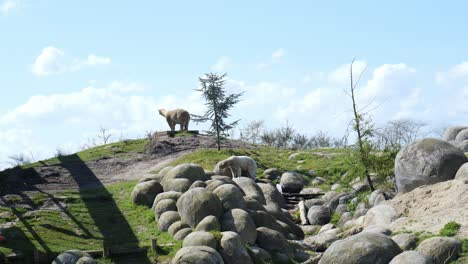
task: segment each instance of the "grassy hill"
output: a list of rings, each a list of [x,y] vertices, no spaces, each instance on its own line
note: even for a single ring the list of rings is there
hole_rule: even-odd
[[[0,225],[17,220],[15,226],[6,229],[3,233],[7,238],[7,242],[0,243],[0,252],[7,254],[20,251],[31,257],[33,249],[45,253],[56,254],[68,249],[101,250],[104,242],[112,247],[150,247],[152,237],[157,237],[159,245],[170,244],[159,249],[157,256],[158,260],[170,258],[180,247],[180,243],[175,242],[168,234],[158,230],[152,211],[148,208],[134,205],[130,202],[130,194],[137,181],[125,181],[90,189],[84,189],[48,192],[38,191],[23,192],[19,194],[3,196],[0,202]],[[218,161],[233,155],[246,155],[255,159],[258,165],[258,175],[262,175],[264,169],[275,167],[283,171],[293,170],[303,173],[307,181],[312,179],[305,174],[310,170],[315,170],[316,174],[328,179],[321,187],[326,190],[344,173],[349,170],[349,164],[346,160],[349,151],[338,149],[318,149],[302,151],[292,159],[288,159],[295,151],[264,147],[241,149],[223,149],[219,151],[211,149],[200,149],[174,160],[170,165],[185,163],[196,163],[207,169],[211,170]],[[85,150],[72,155],[49,159],[2,172],[0,172],[0,178],[13,174],[19,170],[26,170],[45,165],[60,165],[66,167],[68,163],[76,162],[77,157],[84,162],[112,157],[142,153],[147,140],[134,140],[134,141],[114,143]],[[150,251],[147,256],[140,256],[139,263],[148,263],[156,257]],[[109,259],[100,259],[105,263],[112,263]],[[112,260],[117,262],[125,260],[117,258]]]

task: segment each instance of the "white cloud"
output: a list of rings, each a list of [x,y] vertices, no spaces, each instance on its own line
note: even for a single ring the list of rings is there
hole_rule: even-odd
[[[222,72],[226,71],[231,64],[231,60],[230,58],[226,56],[223,56],[218,59],[218,60],[211,68],[212,71],[218,72]]]
[[[279,59],[285,56],[286,55],[286,51],[282,48],[280,48],[276,50],[272,53],[272,56],[271,54],[272,59]]]
[[[6,15],[12,11],[19,8],[20,6],[20,1],[16,0],[6,0],[1,3],[0,4],[0,14],[2,15]]]
[[[262,70],[274,64],[279,62],[281,58],[283,58],[286,54],[286,50],[282,48],[279,48],[272,53],[271,56],[270,60],[266,62],[261,62],[256,65],[256,69],[258,70]]]
[[[86,59],[76,59],[75,58],[73,62],[69,62],[70,60],[66,55],[64,51],[52,46],[48,46],[43,49],[41,53],[36,59],[32,67],[32,71],[35,75],[40,76],[45,76],[67,72],[73,71],[77,71],[83,69],[87,67],[95,67],[101,65],[107,65],[111,63],[111,58],[98,56],[93,54],[88,55]]]
[[[64,52],[61,50],[52,46],[48,46],[43,49],[41,53],[36,59],[33,65],[32,70],[33,73],[39,76],[43,76],[60,73],[65,70],[64,59]]]
[[[456,65],[449,69],[449,70],[437,73],[436,72],[435,80],[437,84],[441,85],[448,84],[453,81],[456,81],[462,79],[468,79],[468,62],[463,62],[461,63]]]
[[[348,84],[350,81],[350,63],[346,64],[344,64],[333,70],[327,75],[327,78],[329,82],[339,84]],[[353,64],[353,77],[357,79],[361,73],[364,74],[367,67],[367,63],[364,61],[355,61]]]

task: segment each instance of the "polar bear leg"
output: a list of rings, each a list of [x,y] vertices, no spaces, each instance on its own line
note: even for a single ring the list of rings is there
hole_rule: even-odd
[[[249,175],[250,178],[255,179],[256,177],[256,168],[254,167],[249,167],[248,171]]]

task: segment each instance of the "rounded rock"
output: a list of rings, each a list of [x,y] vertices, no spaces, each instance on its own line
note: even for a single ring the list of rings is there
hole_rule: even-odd
[[[216,249],[217,245],[217,242],[215,237],[212,233],[203,231],[196,231],[189,234],[184,238],[183,243],[183,247],[196,246],[207,246]]]
[[[460,252],[461,248],[461,243],[457,239],[449,237],[433,237],[427,239],[420,243],[416,250],[422,254],[429,257],[433,260],[435,264],[449,263],[457,258]]]
[[[223,207],[225,211],[231,210],[235,208],[246,209],[246,207],[243,196],[243,192],[236,186],[232,184],[225,184],[216,188],[213,192],[219,199],[220,200]]]
[[[176,254],[174,258],[172,259],[171,264],[224,264],[223,260],[219,253],[214,249],[209,247],[203,246],[193,246],[191,247],[185,247],[179,250]]]
[[[434,262],[428,257],[416,251],[406,251],[402,253],[393,258],[391,262],[388,264],[410,264],[408,263],[415,264],[433,264]]]
[[[308,219],[310,224],[313,225],[324,225],[330,222],[331,218],[331,213],[330,209],[324,206],[313,206],[309,208],[307,215],[307,219]]]
[[[163,192],[163,189],[160,183],[156,181],[152,180],[144,182],[142,182],[136,185],[131,193],[131,197],[132,201],[134,204],[150,206],[152,205],[155,198],[158,194]]]
[[[161,214],[157,222],[159,230],[162,231],[168,231],[168,228],[174,223],[180,220],[181,220],[179,213],[174,211],[168,211]]]
[[[283,192],[288,193],[299,193],[304,187],[304,180],[302,176],[298,173],[294,172],[286,172],[284,173],[283,173],[280,180],[280,184],[283,191]]]
[[[220,220],[221,226],[222,231],[232,231],[238,233],[244,242],[250,244],[254,244],[257,236],[256,228],[255,224],[253,220],[247,212],[241,209],[234,209],[224,213]]]
[[[220,201],[216,195],[209,191],[203,188],[195,188],[190,190],[185,193],[178,199],[177,204],[178,211],[180,215],[182,221],[186,223],[193,228],[197,226],[199,222],[209,215],[212,215],[218,218],[222,215],[223,209]]]
[[[222,236],[220,242],[220,248],[219,252],[223,259],[226,264],[235,264],[239,263],[246,264],[254,264],[240,237],[237,233],[229,231],[225,231],[227,232],[222,232]]]

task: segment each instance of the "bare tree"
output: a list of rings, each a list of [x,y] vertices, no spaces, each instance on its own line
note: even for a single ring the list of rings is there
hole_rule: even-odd
[[[243,141],[249,142],[253,144],[258,144],[261,142],[261,138],[262,134],[265,129],[263,120],[253,120],[245,125],[241,130],[240,128],[240,139]]]
[[[11,161],[7,163],[9,163],[13,166],[20,166],[32,163],[35,159],[33,154],[31,152],[29,156],[23,153],[19,153],[21,154],[17,154],[9,156],[8,157]]]
[[[423,122],[410,119],[399,119],[397,120],[389,121],[385,126],[374,131],[374,139],[375,143],[379,149],[383,149],[387,147],[394,149],[399,149],[403,146],[411,143],[415,141],[424,135],[422,129],[427,125]]]
[[[106,145],[105,144],[109,143],[109,139],[110,139],[112,135],[107,132],[109,131],[105,128],[101,126],[99,132],[98,137],[102,143],[102,144]]]
[[[369,186],[372,192],[375,190],[372,181],[370,177],[369,172],[371,165],[370,153],[371,151],[371,145],[370,138],[372,137],[373,129],[371,119],[367,115],[367,114],[359,110],[356,103],[356,98],[355,93],[357,85],[364,71],[360,74],[356,82],[354,81],[353,76],[353,68],[354,58],[350,65],[350,89],[347,93],[350,97],[352,101],[353,117],[353,127],[357,135],[357,147],[359,159],[359,162],[363,169]]]

